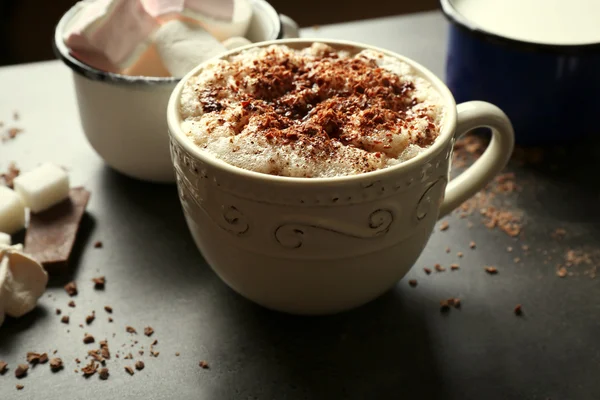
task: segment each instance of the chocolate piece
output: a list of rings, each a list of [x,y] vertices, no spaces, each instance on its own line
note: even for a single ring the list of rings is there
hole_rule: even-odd
[[[95,317],[95,312],[93,311],[91,315],[86,316],[86,320],[85,320],[88,325],[92,323],[94,321]]]
[[[109,376],[109,370],[106,368],[101,368],[99,372],[99,378],[102,380],[107,380]]]
[[[129,326],[126,327],[126,332],[134,334],[137,334],[137,332],[133,327]]]
[[[77,287],[76,283],[72,281],[72,282],[67,283],[64,287],[64,289],[70,297],[77,295],[78,293]]]
[[[148,326],[144,328],[144,334],[149,337],[154,333],[154,332],[153,328]]]
[[[76,305],[74,301],[72,299],[68,304],[68,306],[74,308]]]
[[[0,361],[0,375],[4,375],[8,369],[8,364],[6,362],[2,361]]]
[[[95,340],[95,338],[91,335],[86,333],[83,339],[83,343],[85,344],[89,344],[94,342]]]
[[[94,283],[94,288],[97,290],[102,290],[106,287],[105,286],[106,281],[104,276],[100,276],[102,277],[93,278],[92,280]]]
[[[90,193],[82,187],[70,189],[70,198],[40,213],[31,213],[30,219],[25,238],[25,251],[41,263],[49,274],[54,274],[65,272],[68,265],[68,261],[72,251],[81,220],[90,197]]]
[[[95,374],[98,368],[98,364],[93,360],[91,360],[90,363],[81,369],[83,376],[87,378],[90,377]]]
[[[104,308],[106,312],[111,313],[113,312],[113,310],[111,306],[105,306]]]
[[[15,376],[20,379],[26,376],[29,368],[30,367],[26,364],[19,364],[16,369],[15,372]]]
[[[208,369],[209,367],[208,363],[205,361],[203,360],[199,362],[199,366],[204,369]]]
[[[67,315],[65,315],[61,318],[61,322],[65,324],[68,324],[70,319],[71,318]]]
[[[130,375],[134,375],[134,371],[132,367],[130,366],[125,366],[124,368],[126,372]]]
[[[52,372],[56,372],[62,369],[63,367],[63,363],[61,359],[59,358],[52,358],[50,361],[50,368]]]
[[[24,387],[24,385],[18,384],[16,386],[17,391],[18,390],[22,390]]]
[[[33,352],[28,352],[26,358],[28,363],[34,365],[38,363],[39,363],[41,354]]]
[[[143,370],[145,366],[143,362],[142,361],[138,361],[135,363],[135,367],[139,372],[139,370]]]

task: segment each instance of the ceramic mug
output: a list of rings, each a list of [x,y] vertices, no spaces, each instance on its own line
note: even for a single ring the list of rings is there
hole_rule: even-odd
[[[511,123],[504,113],[494,105],[477,101],[456,105],[450,91],[434,74],[415,62],[392,52],[353,42],[323,40],[335,48],[373,49],[408,63],[440,93],[446,108],[444,123],[439,136],[432,146],[414,158],[395,166],[358,175],[329,178],[297,178],[267,175],[232,166],[209,155],[196,146],[180,128],[181,120],[178,110],[184,82],[202,70],[202,64],[183,78],[171,95],[167,111],[172,156],[181,203],[191,234],[207,262],[222,280],[241,295],[268,308],[296,314],[328,314],[350,309],[369,302],[394,286],[414,264],[426,244],[439,217],[451,211],[482,188],[505,166],[512,152],[514,139]],[[479,160],[456,178],[448,182],[453,147],[457,138],[476,127],[489,127],[493,133],[491,143]],[[282,44],[295,48],[309,47],[313,41],[296,39],[260,43],[248,47]]]
[[[84,63],[71,55],[63,40],[63,34],[75,15],[80,12],[84,4],[79,1],[61,19],[55,30],[54,47],[55,53],[72,71],[81,123],[85,134],[90,144],[109,166],[118,171],[133,178],[156,182],[174,182],[174,176],[170,157],[165,112],[169,96],[181,77],[150,77],[121,75],[98,70]],[[253,15],[246,37],[253,42],[298,36],[298,26],[288,17],[278,14],[265,0],[249,0],[253,8]]]

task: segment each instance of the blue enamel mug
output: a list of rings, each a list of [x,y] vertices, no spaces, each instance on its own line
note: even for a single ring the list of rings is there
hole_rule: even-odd
[[[568,2],[553,0],[441,0],[443,12],[450,21],[448,53],[446,64],[446,82],[458,103],[473,100],[483,100],[495,104],[505,111],[514,126],[516,143],[523,145],[542,145],[567,142],[600,133],[598,122],[600,111],[600,1],[572,0]]]

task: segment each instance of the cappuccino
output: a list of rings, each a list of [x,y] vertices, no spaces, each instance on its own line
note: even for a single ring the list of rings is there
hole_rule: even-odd
[[[214,157],[239,168],[267,174],[294,177],[335,177],[360,174],[396,165],[414,157],[434,143],[443,124],[444,107],[442,98],[429,82],[418,75],[412,67],[402,61],[373,50],[352,51],[335,49],[322,43],[315,43],[310,47],[298,50],[282,45],[250,48],[227,58],[206,64],[199,74],[189,79],[183,88],[179,108],[183,130],[197,146]]]

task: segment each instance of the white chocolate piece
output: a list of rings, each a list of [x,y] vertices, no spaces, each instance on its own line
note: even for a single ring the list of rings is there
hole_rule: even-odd
[[[4,186],[0,186],[0,231],[9,234],[15,233],[25,226],[25,207],[19,195],[14,191]]]
[[[69,197],[69,179],[67,174],[62,168],[50,163],[46,163],[33,170],[20,175],[13,180],[15,190],[21,197],[23,202],[31,211],[35,213],[43,211],[64,200]]]
[[[165,66],[172,76],[177,77],[182,77],[199,64],[227,50],[221,43],[203,28],[177,20],[171,20],[159,28],[154,36],[154,41],[157,50]]]
[[[38,299],[44,294],[48,280],[48,275],[41,265],[36,260],[22,252],[22,247],[18,246],[9,247],[5,246],[0,249],[0,314],[4,314],[17,318],[22,316],[34,309]]]
[[[252,42],[244,37],[235,36],[227,39],[222,42],[223,46],[225,46],[228,50],[232,50],[241,47],[251,44]]]
[[[11,235],[8,234],[3,232],[0,232],[0,246],[10,246],[12,242]]]

